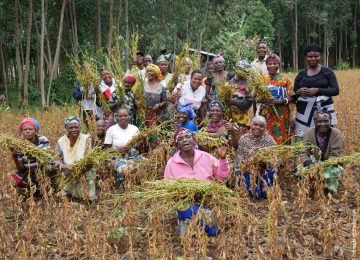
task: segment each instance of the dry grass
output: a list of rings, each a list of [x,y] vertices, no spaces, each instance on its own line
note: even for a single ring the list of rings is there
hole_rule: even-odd
[[[42,199],[26,198],[18,194],[10,184],[7,174],[13,167],[9,150],[1,149],[0,202],[0,258],[31,259],[71,259],[75,258],[96,259],[176,259],[177,257],[199,259],[210,257],[217,259],[279,259],[283,258],[296,259],[358,259],[360,255],[360,214],[357,210],[360,198],[358,167],[347,167],[342,179],[339,192],[336,198],[327,197],[323,195],[321,182],[316,172],[312,172],[305,178],[300,181],[293,180],[287,167],[278,174],[276,185],[268,193],[268,200],[254,201],[247,197],[244,187],[240,187],[238,194],[240,199],[237,208],[237,214],[227,214],[222,205],[213,207],[213,218],[219,229],[219,234],[216,238],[204,236],[202,228],[198,227],[196,218],[189,224],[194,228],[180,239],[176,232],[176,214],[164,214],[167,209],[160,207],[152,215],[146,215],[131,197],[117,207],[111,203],[114,192],[113,179],[107,175],[102,175],[99,184],[99,203],[93,204],[71,202],[64,198],[55,195],[49,186],[44,185]],[[341,95],[335,98],[339,124],[345,138],[345,153],[359,152],[360,144],[358,130],[360,126],[359,112],[360,102],[360,71],[337,72],[341,88]],[[41,123],[40,134],[47,136],[53,148],[58,138],[64,133],[63,122],[67,116],[79,112],[75,106],[70,108],[57,108],[43,112],[37,111],[30,114]],[[18,132],[18,123],[25,114],[4,113],[0,115],[0,132],[16,136]],[[159,169],[159,173],[148,178],[160,178],[164,165],[164,158],[152,156],[163,161],[158,165],[150,161],[147,166]],[[137,180],[141,179],[141,169],[137,169]],[[144,207],[151,208],[151,204]]]

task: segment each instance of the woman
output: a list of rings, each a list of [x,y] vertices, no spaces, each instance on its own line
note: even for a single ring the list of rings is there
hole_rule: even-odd
[[[183,106],[179,105],[178,110],[178,118],[179,124],[177,125],[181,128],[185,128],[193,132],[198,132],[199,130],[196,124],[193,120],[196,116],[196,115],[192,108],[191,107],[191,103],[188,103],[184,105]]]
[[[237,148],[238,140],[235,128],[234,127],[231,123],[226,120],[223,119],[224,113],[225,113],[225,109],[221,102],[219,101],[212,101],[209,105],[209,109],[208,113],[209,115],[210,121],[205,127],[205,128],[207,132],[216,134],[220,136],[224,136],[227,139],[229,139],[229,143],[232,147]]]
[[[65,121],[65,127],[67,134],[59,138],[56,148],[56,158],[53,163],[55,168],[61,172],[66,176],[71,176],[71,166],[78,161],[84,158],[85,155],[92,149],[92,145],[91,138],[87,135],[81,133],[81,124],[79,119],[75,116],[69,116]],[[97,199],[96,194],[95,184],[96,172],[93,167],[85,172],[86,182],[86,190],[90,201],[94,201]],[[65,185],[64,189],[65,195],[74,197],[78,199],[84,199],[84,195],[82,189],[80,181]]]
[[[139,100],[135,99],[135,95],[132,91],[132,88],[136,82],[136,77],[130,74],[128,74],[124,76],[123,81],[124,91],[125,89],[124,97],[125,98],[121,99],[120,98],[116,92],[113,92],[109,100],[109,106],[110,110],[114,112],[118,110],[120,108],[125,108],[128,110],[129,114],[129,120],[131,124],[135,124],[136,120],[136,113],[138,105],[138,101]],[[116,117],[115,114],[114,117]]]
[[[162,79],[162,75],[159,67],[153,64],[149,64],[146,69],[147,69],[147,76],[144,81],[144,95],[147,109],[146,112],[145,124],[149,127],[155,124],[161,118],[157,115],[167,103],[167,97],[166,90],[165,86],[161,83]]]
[[[166,88],[168,84],[172,79],[173,77],[173,74],[169,73],[169,62],[166,56],[165,55],[161,55],[157,60],[157,63],[160,69],[162,76],[162,82],[161,82]]]
[[[315,149],[309,149],[306,154],[302,155],[303,166],[308,167],[313,164],[318,162],[336,158],[342,156],[343,146],[343,137],[341,133],[338,129],[331,127],[331,116],[328,112],[323,109],[319,108],[314,114],[315,128],[310,128],[306,133],[304,137],[304,142],[312,144],[316,146]],[[341,165],[332,165],[334,166],[329,166],[322,170],[322,173],[325,180],[324,184],[326,188],[326,192],[330,192],[336,195],[339,182],[339,178],[344,170]],[[298,173],[301,174],[301,171]]]
[[[238,125],[240,129],[239,131],[241,135],[248,130],[250,126],[250,119],[249,110],[253,103],[252,94],[248,92],[247,87],[248,83],[246,78],[243,75],[243,73],[249,73],[251,66],[247,60],[241,60],[237,63],[236,67],[235,76],[228,82],[234,87],[234,94],[231,99],[225,101],[230,107],[232,122]]]
[[[303,136],[310,127],[314,127],[313,115],[317,104],[331,113],[331,125],[335,126],[337,123],[336,115],[332,97],[339,95],[339,86],[334,72],[329,68],[325,67],[320,64],[322,50],[317,44],[311,44],[305,48],[304,53],[307,64],[307,68],[303,71],[299,72],[295,79],[294,89],[296,102],[297,113],[296,116],[296,135]]]
[[[246,133],[240,137],[238,146],[237,155],[237,163],[241,163],[246,165],[251,159],[254,154],[262,148],[276,145],[274,138],[265,131],[266,127],[266,119],[261,116],[257,116],[253,118],[250,130],[248,133]],[[245,179],[245,185],[251,197],[254,191],[257,198],[266,198],[266,193],[264,190],[264,180],[268,187],[272,187],[273,181],[274,169],[265,162],[258,165],[259,173],[262,179],[260,180],[258,176],[256,178],[256,182],[257,186],[253,191],[251,187],[251,180],[249,172],[242,173]],[[239,175],[238,171],[235,175]]]
[[[226,158],[226,147],[219,147],[218,152],[219,160],[206,152],[194,149],[196,144],[193,132],[186,129],[182,129],[175,135],[175,143],[178,149],[174,156],[169,159],[166,166],[164,176],[165,179],[194,179],[206,181],[210,181],[214,180],[223,181],[228,177],[230,169],[228,161]],[[183,235],[186,230],[187,221],[199,210],[199,205],[196,204],[185,210],[178,210],[178,218],[180,235]],[[217,231],[215,225],[209,226],[212,224],[210,224],[205,226],[205,231],[210,235],[216,235]],[[201,209],[206,211],[206,208]]]
[[[21,153],[15,152],[17,151],[12,151],[12,158],[16,166],[17,172],[10,175],[12,177],[14,186],[20,188],[24,188],[35,187],[36,189],[37,183],[37,178],[36,173],[39,167],[41,167],[34,158],[28,157]],[[36,119],[29,117],[22,120],[19,126],[21,138],[33,144],[39,148],[46,150],[50,149],[50,144],[47,138],[43,136],[38,135],[38,131],[40,127],[40,125]],[[35,191],[38,193],[38,190]]]
[[[207,64],[206,71],[206,76],[203,80],[202,82],[202,86],[206,91],[206,97],[207,101],[215,100],[217,99],[216,92],[215,84],[214,79],[214,75],[213,75],[215,70],[214,63],[211,61],[210,60]],[[207,87],[208,86],[210,87]],[[210,89],[207,89],[208,88]]]
[[[293,123],[290,118],[290,111],[289,104],[293,95],[291,81],[286,77],[277,71],[281,63],[279,57],[275,54],[271,54],[266,58],[266,63],[268,71],[268,74],[264,76],[264,81],[266,86],[273,96],[273,99],[259,101],[263,104],[260,107],[260,115],[265,117],[268,122],[266,128],[278,144],[290,143],[290,138],[293,132]]]

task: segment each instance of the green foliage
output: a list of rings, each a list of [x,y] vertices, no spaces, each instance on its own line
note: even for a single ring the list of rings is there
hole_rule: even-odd
[[[336,68],[338,70],[347,70],[351,69],[350,63],[348,62],[341,62],[341,64],[340,62]]]

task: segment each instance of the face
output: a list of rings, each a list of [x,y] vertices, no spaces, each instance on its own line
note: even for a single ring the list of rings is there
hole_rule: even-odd
[[[142,65],[143,63],[143,59],[145,58],[141,55],[137,55],[136,60],[136,64],[138,65]]]
[[[264,134],[265,130],[265,125],[261,123],[257,122],[253,122],[251,125],[251,130],[252,134],[256,137],[259,137]]]
[[[120,127],[122,127],[126,128],[128,124],[129,119],[129,115],[127,111],[125,110],[119,110],[117,116],[117,120],[119,121],[117,121]]]
[[[330,128],[331,127],[330,123],[330,119],[331,118],[323,116],[325,117],[320,117],[315,120],[315,126],[317,131],[322,134],[326,134]]]
[[[212,121],[216,122],[222,119],[223,117],[223,113],[220,107],[216,106],[213,106],[209,111],[209,116]]]
[[[219,71],[223,71],[225,68],[225,61],[221,59],[214,62],[214,70]]]
[[[178,149],[182,152],[188,152],[193,150],[194,148],[195,143],[191,134],[185,133],[178,137],[178,146],[177,144]]]
[[[78,138],[77,137],[79,136],[81,128],[79,124],[74,122],[70,123],[66,126],[66,128],[68,137]]]
[[[184,112],[180,112],[178,115],[178,117],[179,123],[183,123],[188,121],[189,120],[189,116],[188,114]]]
[[[256,49],[256,51],[259,57],[265,57],[266,53],[267,53],[268,49],[267,45],[265,43],[262,43],[258,44],[258,45]]]
[[[132,88],[132,87],[134,84],[126,80],[123,80],[124,87],[126,91],[130,91]]]
[[[320,59],[321,57],[319,52],[317,52],[311,51],[306,54],[306,60],[309,67],[315,67],[320,63]]]
[[[192,68],[192,64],[189,62],[187,62],[185,66],[185,73],[189,73],[190,72]]]
[[[270,73],[268,74],[276,74],[279,68],[279,64],[280,65],[278,62],[271,60],[270,61],[266,63],[268,72]]]
[[[96,125],[97,129],[97,134],[99,135],[103,135],[105,133],[106,129],[105,123],[102,121],[98,121]]]
[[[164,74],[168,72],[168,62],[164,61],[163,61],[159,63],[159,67],[162,74]]]
[[[150,81],[155,80],[156,78],[156,72],[152,69],[148,67],[147,70],[147,76]]]
[[[34,126],[25,124],[22,128],[21,131],[22,134],[26,140],[31,140],[35,137],[36,133],[36,130]]]
[[[111,83],[112,81],[111,76],[108,70],[103,70],[101,73],[101,79],[106,83]]]
[[[145,67],[146,67],[148,64],[153,63],[152,57],[150,55],[146,55],[143,60],[143,63]]]
[[[203,77],[202,74],[198,73],[196,73],[191,77],[190,82],[191,87],[196,89],[201,85]]]
[[[212,75],[215,70],[214,64],[210,64],[209,66],[208,64],[207,71],[210,76],[212,76]]]

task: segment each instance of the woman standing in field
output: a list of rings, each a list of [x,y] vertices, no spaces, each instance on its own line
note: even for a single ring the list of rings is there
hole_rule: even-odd
[[[34,158],[27,157],[23,154],[17,152],[12,150],[12,158],[16,166],[17,172],[10,175],[12,177],[14,186],[18,188],[23,188],[36,187],[37,183],[36,170],[42,166],[38,164]],[[30,142],[39,148],[47,150],[50,149],[50,144],[47,138],[43,136],[38,135],[38,131],[40,127],[40,125],[36,119],[32,118],[24,118],[19,125],[20,131],[22,138]]]
[[[300,72],[298,74],[295,79],[294,89],[296,101],[297,114],[296,115],[296,135],[303,136],[309,128],[314,127],[314,122],[313,118],[316,106],[319,106],[328,111],[331,115],[331,126],[335,126],[337,122],[333,101],[332,97],[339,95],[339,86],[334,72],[329,68],[325,67],[320,64],[322,50],[317,44],[311,44],[305,48],[304,53],[307,64],[307,68]]]
[[[260,115],[265,117],[267,122],[266,128],[273,137],[277,144],[282,144],[288,141],[291,136],[292,128],[293,123],[290,121],[290,117],[289,98],[293,95],[291,83],[289,79],[280,73],[278,71],[280,64],[281,64],[280,59],[276,54],[272,54],[267,57],[266,62],[268,74],[264,76],[264,80],[265,84],[271,93],[274,99],[265,100],[261,100],[262,105],[260,107]]]

